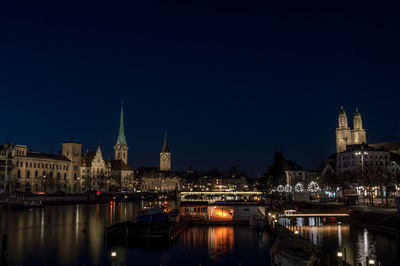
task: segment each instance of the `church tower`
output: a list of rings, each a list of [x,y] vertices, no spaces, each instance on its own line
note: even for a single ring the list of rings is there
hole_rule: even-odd
[[[164,143],[162,149],[160,153],[160,171],[170,171],[171,169],[171,154],[168,147],[167,139],[167,135],[165,132]]]
[[[337,153],[342,152],[346,150],[346,146],[352,144],[352,136],[350,128],[348,127],[348,123],[347,116],[343,108],[343,106],[341,106],[341,110],[338,119],[338,127],[336,130],[336,141]]]
[[[364,128],[363,130],[362,119],[361,115],[358,111],[358,108],[356,108],[356,111],[354,115],[353,121],[352,140],[352,144],[357,144],[366,143],[366,132]]]
[[[121,111],[120,122],[119,133],[117,141],[114,147],[115,154],[114,157],[115,160],[122,160],[125,164],[129,164],[127,162],[128,151],[128,147],[125,136],[124,129],[123,110],[123,105],[121,102]]]

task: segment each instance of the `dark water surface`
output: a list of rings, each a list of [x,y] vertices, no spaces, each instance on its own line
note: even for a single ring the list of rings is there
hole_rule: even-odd
[[[339,251],[346,254],[346,262],[352,265],[367,265],[367,258],[375,259],[376,265],[400,265],[400,240],[388,235],[374,233],[366,229],[354,227],[347,224],[332,223],[328,218],[319,218],[311,217],[309,218],[297,218],[292,220],[280,218],[278,222],[293,231],[297,230],[304,238],[308,239],[315,244],[320,246],[331,253],[335,254]],[[290,225],[296,225],[299,227],[294,227]]]
[[[110,224],[127,220],[132,220],[138,215],[141,205],[137,203],[117,203],[115,204],[48,206],[42,209],[15,211],[4,208],[0,210],[0,233],[8,233],[8,261],[10,265],[201,265],[269,265],[269,252],[270,238],[267,232],[259,233],[253,231],[247,226],[240,226],[190,227],[185,231],[172,243],[166,245],[159,243],[155,245],[144,242],[134,246],[108,246],[103,237],[104,227]],[[116,257],[111,257],[111,252],[116,252]]]
[[[120,203],[112,204],[48,206],[42,209],[15,211],[0,207],[0,234],[8,233],[8,261],[10,265],[197,265],[269,265],[270,235],[266,232],[260,233],[253,231],[247,226],[236,226],[190,227],[180,235],[174,242],[169,244],[157,243],[151,245],[145,241],[134,245],[124,246],[109,246],[104,240],[103,234],[105,226],[121,221],[134,220],[144,204],[163,204],[163,202],[153,203],[140,203]],[[300,234],[333,253],[346,248],[347,261],[352,264],[355,262],[365,264],[366,257],[376,258],[382,265],[399,265],[400,257],[400,245],[399,241],[389,236],[372,233],[365,229],[353,227],[345,224],[338,225],[324,222],[315,218],[309,218],[296,221],[297,225],[302,225]],[[116,257],[111,257],[111,252],[116,252]],[[172,208],[175,203],[171,202]]]

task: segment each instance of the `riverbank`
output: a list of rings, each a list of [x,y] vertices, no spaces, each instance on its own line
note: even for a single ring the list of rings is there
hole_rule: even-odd
[[[359,227],[366,228],[375,232],[387,234],[400,238],[400,215],[396,212],[391,209],[388,210],[386,209],[381,210],[380,208],[361,208],[357,206],[346,206],[334,204],[320,203],[308,203],[300,202],[302,203],[297,203],[299,210],[303,210],[316,209],[320,211],[323,209],[328,209],[334,212],[340,211],[342,212],[346,212],[350,215],[347,217],[343,217],[342,221]]]
[[[316,245],[309,239],[303,238],[296,230],[292,231],[288,229],[271,219],[269,219],[268,228],[273,233],[275,240],[270,250],[271,256],[271,265],[315,265],[338,266],[338,259],[336,255],[329,252]],[[349,265],[349,264],[342,262],[342,265]]]

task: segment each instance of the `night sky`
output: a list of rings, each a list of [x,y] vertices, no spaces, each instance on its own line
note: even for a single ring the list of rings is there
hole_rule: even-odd
[[[184,1],[180,3],[169,1],[133,1],[128,5],[114,5],[115,1],[89,3],[85,1],[62,3],[57,1],[26,3],[15,1],[0,1],[0,84],[1,90],[0,143],[9,142],[27,145],[34,150],[48,152],[52,145],[54,153],[61,149],[60,142],[72,139],[83,143],[83,149],[95,149],[100,143],[105,158],[112,158],[119,127],[120,103],[123,99],[125,110],[125,128],[129,150],[129,161],[132,167],[157,166],[165,128],[168,132],[169,145],[173,155],[172,166],[174,170],[183,170],[190,166],[200,170],[217,167],[223,170],[235,165],[252,177],[263,171],[272,161],[274,151],[283,145],[284,155],[309,169],[316,168],[321,161],[335,151],[335,131],[340,105],[344,106],[351,125],[355,107],[359,108],[367,133],[368,142],[400,140],[399,108],[400,90],[400,39],[398,7],[371,5],[365,1],[343,6],[325,5],[319,1],[307,6],[301,1],[273,3],[244,1]]]

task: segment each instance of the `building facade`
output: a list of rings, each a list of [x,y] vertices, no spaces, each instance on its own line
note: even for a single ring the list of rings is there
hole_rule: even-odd
[[[103,159],[102,152],[99,145],[96,151],[86,151],[82,157],[81,168],[81,173],[82,179],[81,186],[83,191],[89,191],[93,190],[102,191],[108,191],[112,184],[111,179],[111,166],[110,162]]]
[[[79,172],[81,156],[81,144],[73,142],[64,142],[62,145],[62,152],[58,155],[47,153],[35,152],[29,151],[26,145],[5,144],[0,146],[0,187],[4,193],[19,191],[20,192],[46,192],[50,193],[60,191],[68,193],[75,193],[79,192],[79,182],[80,172]]]
[[[359,113],[357,107],[353,120],[353,129],[349,129],[348,122],[346,113],[344,110],[342,105],[341,110],[339,114],[338,121],[338,127],[336,130],[336,149],[338,153],[345,151],[347,146],[350,145],[357,144],[366,143],[366,132],[363,126],[361,114]]]
[[[346,150],[342,152],[337,154],[336,159],[336,168],[338,174],[346,172],[350,172],[357,173],[371,171],[384,170],[388,170],[392,167],[391,158],[391,153],[385,150],[373,148],[364,143],[362,144],[357,144],[348,146]]]

